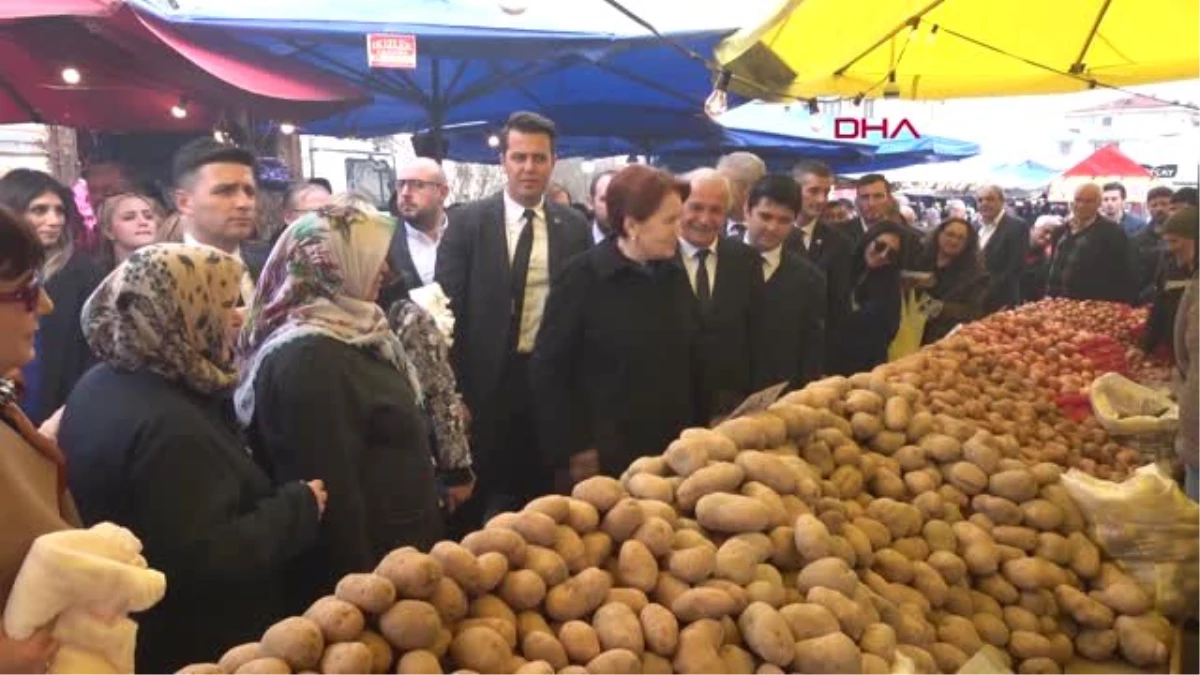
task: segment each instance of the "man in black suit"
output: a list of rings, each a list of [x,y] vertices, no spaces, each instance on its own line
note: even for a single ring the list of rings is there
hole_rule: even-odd
[[[1025,222],[1007,213],[1005,209],[1005,194],[1000,186],[990,185],[980,189],[977,196],[979,242],[989,276],[988,289],[984,304],[984,311],[989,314],[1003,309],[1017,306],[1021,299],[1020,282],[1029,245],[1029,227]]]
[[[1072,214],[1062,235],[1056,244],[1048,275],[1047,296],[1084,300],[1100,300],[1130,303],[1137,294],[1128,239],[1120,225],[1099,215],[1102,193],[1100,186],[1094,183],[1088,183],[1077,188],[1072,205]]]
[[[791,389],[798,389],[821,375],[826,358],[825,327],[827,292],[824,273],[806,257],[788,249],[784,242],[796,231],[794,224],[801,211],[801,189],[792,177],[770,173],[751,187],[746,205],[747,227],[746,241],[761,257],[761,271],[765,285],[762,304],[753,336],[754,388],[762,388],[786,381]]]
[[[796,225],[788,235],[785,246],[789,251],[811,260],[824,274],[827,293],[824,373],[841,373],[836,360],[838,354],[839,332],[850,309],[850,297],[852,290],[851,265],[854,243],[845,233],[820,221],[827,207],[829,193],[833,186],[834,174],[828,166],[818,161],[802,161],[794,167],[792,176],[800,188],[802,201]]]
[[[452,210],[438,252],[435,277],[449,297],[456,319],[452,359],[463,395],[472,416],[472,443],[478,480],[476,504],[459,510],[463,518],[517,509],[528,499],[547,493],[552,488],[550,470],[539,451],[527,369],[551,283],[572,257],[588,249],[590,240],[586,220],[574,209],[547,202],[545,195],[555,161],[555,127],[552,121],[534,113],[514,112],[500,135],[500,160],[508,181],[503,192]]]
[[[708,420],[729,413],[751,392],[751,336],[763,286],[759,256],[741,241],[724,235],[732,195],[728,180],[714,169],[699,169],[688,175],[691,190],[684,207],[678,256],[685,269],[702,318],[700,357],[701,363],[699,403],[702,419]]]
[[[241,259],[248,270],[241,283],[241,303],[247,306],[252,302],[255,284],[270,254],[270,243],[250,241],[256,229],[255,217],[257,189],[254,171],[255,158],[248,150],[221,143],[211,138],[200,138],[186,144],[174,155],[172,167],[175,186],[174,200],[181,217],[185,243],[212,247]]]
[[[856,245],[870,227],[886,220],[894,204],[890,183],[882,174],[875,173],[864,175],[856,181],[856,192],[855,203],[858,216],[837,226],[842,233],[850,238]]]
[[[447,179],[441,166],[434,159],[418,158],[404,165],[397,174],[395,210],[399,221],[389,249],[388,264],[397,281],[383,288],[380,294],[380,304],[387,308],[408,291],[433,283],[439,246],[447,225],[444,203],[449,194]]]

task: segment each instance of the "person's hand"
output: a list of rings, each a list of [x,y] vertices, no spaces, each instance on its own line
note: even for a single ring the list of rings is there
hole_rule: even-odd
[[[451,486],[447,488],[446,499],[446,508],[451,514],[460,506],[470,499],[475,487],[476,482],[473,478],[470,482],[461,485]]]
[[[569,471],[570,477],[573,482],[577,483],[593,476],[598,475],[600,470],[598,449],[589,449],[576,454],[571,457],[569,461]]]
[[[0,630],[0,673],[46,673],[49,669],[50,663],[58,649],[59,645],[52,637],[49,629],[44,628],[36,632],[26,640],[11,639]]]
[[[323,480],[314,480],[307,482],[307,485],[312,492],[317,502],[319,518],[325,511],[328,495]]]
[[[65,409],[65,405],[56,410],[52,416],[43,422],[38,431],[44,436],[56,442],[58,436],[61,420]]]

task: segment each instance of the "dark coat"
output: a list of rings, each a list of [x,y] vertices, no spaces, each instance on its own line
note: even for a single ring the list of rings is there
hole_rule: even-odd
[[[1080,300],[1101,300],[1131,303],[1138,293],[1132,267],[1133,260],[1128,239],[1120,225],[1099,216],[1092,225],[1077,233],[1072,232],[1068,226],[1057,243],[1048,274],[1047,296]]]
[[[58,272],[45,283],[44,289],[54,305],[53,312],[40,319],[36,342],[36,357],[23,371],[26,387],[26,395],[22,402],[22,407],[34,425],[39,425],[65,403],[76,382],[95,363],[80,324],[80,317],[83,305],[105,276],[103,270],[82,252],[76,251]]]
[[[497,395],[504,369],[514,341],[512,330],[514,308],[505,220],[504,194],[497,194],[448,211],[449,222],[440,245],[435,276],[449,298],[456,318],[454,345],[451,355],[460,387],[469,408],[476,411]],[[577,210],[548,202],[545,206],[548,237],[549,272],[552,284],[571,258],[591,248],[591,235],[586,221]]]
[[[694,354],[697,346],[698,322],[687,285],[686,271],[675,261],[654,262],[643,268],[621,254],[614,239],[608,239],[574,260],[563,272],[548,298],[544,319],[530,366],[532,390],[542,443],[552,464],[563,468],[571,455],[593,447],[599,451],[602,473],[617,477],[636,457],[660,454],[681,430],[696,423]]]
[[[844,370],[850,373],[867,372],[888,360],[888,349],[898,330],[900,322],[901,302],[899,269],[895,264],[889,267],[863,272],[855,287],[852,297],[852,309],[843,332],[841,362]]]
[[[790,234],[784,247],[809,259],[824,273],[827,292],[824,372],[831,374],[842,372],[837,360],[838,351],[837,346],[840,342],[840,334],[850,310],[850,297],[852,289],[851,261],[855,245],[846,233],[837,230],[826,224],[817,223],[810,247],[806,250],[803,244],[803,232],[798,228]]]
[[[298,603],[333,592],[337,580],[346,573],[369,571],[393,548],[409,545],[426,549],[441,536],[441,518],[436,493],[428,427],[407,378],[393,366],[357,348],[324,336],[307,336],[285,344],[265,358],[255,379],[255,413],[248,432],[253,445],[276,482],[324,479],[330,498],[315,548],[300,558],[289,572],[289,594]],[[296,604],[292,611],[303,611],[304,606]]]
[[[149,612],[138,616],[137,665],[140,672],[171,672],[189,663],[210,660],[231,646],[256,639],[267,625],[288,615],[283,568],[316,540],[318,525],[317,503],[308,486],[296,481],[277,487],[254,462],[242,441],[225,399],[204,397],[149,371],[125,372],[102,363],[83,377],[70,397],[58,436],[68,460],[69,483],[86,526],[108,520],[129,528],[141,539],[148,564],[167,575],[167,596]]]
[[[389,310],[397,300],[407,297],[408,292],[424,285],[415,266],[407,240],[407,234],[403,220],[398,222],[398,227],[390,242],[387,260],[394,277],[393,282],[381,288],[378,303],[385,311]]]
[[[939,340],[952,330],[956,325],[976,320],[985,314],[985,301],[990,287],[988,274],[981,263],[970,261],[962,261],[934,271],[935,285],[927,291],[929,295],[943,303],[939,314],[927,320],[921,344],[928,344]]]
[[[754,389],[759,390],[786,380],[790,389],[798,389],[822,375],[826,356],[825,341],[828,291],[825,276],[817,266],[806,258],[784,249],[779,267],[765,284],[761,309],[758,314],[753,346]]]
[[[1135,273],[1138,292],[1135,304],[1142,305],[1153,303],[1158,291],[1158,283],[1162,266],[1167,264],[1169,257],[1161,236],[1154,225],[1149,225],[1140,230],[1129,242],[1134,256]]]
[[[240,249],[240,253],[242,260],[250,274],[252,279],[257,282],[273,249],[271,243],[267,242],[249,240],[242,243]]]
[[[1025,257],[1029,244],[1029,227],[1025,222],[1006,213],[1002,218],[995,232],[983,249],[983,256],[989,279],[983,307],[985,313],[990,313],[1021,304],[1021,278],[1025,265]]]
[[[719,237],[716,244],[716,274],[708,310],[702,311],[688,280],[680,252],[676,260],[685,273],[681,279],[688,292],[692,306],[701,318],[699,395],[700,415],[706,420],[730,412],[752,392],[752,336],[763,289],[762,266],[760,255],[742,242],[731,238]]]

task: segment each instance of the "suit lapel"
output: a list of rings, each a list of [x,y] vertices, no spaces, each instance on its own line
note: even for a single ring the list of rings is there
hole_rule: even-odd
[[[512,285],[512,275],[506,230],[505,205],[503,193],[498,193],[487,206],[484,215],[484,221],[481,225],[480,232],[482,249],[486,254],[487,265],[494,270],[494,275],[500,288],[509,289]]]
[[[825,233],[822,225],[819,223],[814,227],[812,239],[807,252],[811,260],[816,261],[820,260],[823,250]]]
[[[391,249],[390,264],[396,272],[400,273],[410,288],[415,288],[421,285],[420,276],[413,261],[407,238],[407,225],[401,220],[393,237]]]
[[[545,210],[548,259],[548,268],[551,279],[555,278],[561,268],[566,262],[569,255],[566,249],[568,244],[565,234],[562,230],[562,217],[552,205],[547,202]]]

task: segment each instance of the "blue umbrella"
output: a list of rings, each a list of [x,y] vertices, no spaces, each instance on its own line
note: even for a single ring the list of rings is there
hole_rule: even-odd
[[[579,19],[566,2],[552,8],[556,11],[515,18],[500,11],[494,3],[468,3],[464,0],[361,0],[354,2],[295,0],[281,4],[247,0],[194,11],[168,12],[149,4],[149,8],[197,40],[220,37],[246,42],[336,74],[373,93],[374,102],[350,112],[304,126],[304,132],[368,137],[464,122],[499,118],[521,109],[551,112],[556,108],[619,105],[629,114],[650,117],[673,113],[683,116],[699,114],[713,84],[708,67],[652,36],[578,30]],[[368,65],[365,35],[371,33],[411,34],[416,36],[417,62],[415,69],[372,69]],[[671,37],[697,54],[707,54],[730,30],[677,33]],[[629,30],[641,30],[629,21]],[[134,0],[147,6],[151,0]]]

